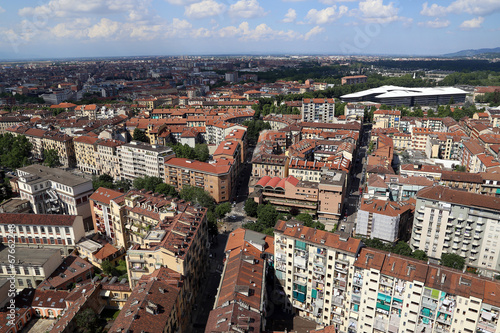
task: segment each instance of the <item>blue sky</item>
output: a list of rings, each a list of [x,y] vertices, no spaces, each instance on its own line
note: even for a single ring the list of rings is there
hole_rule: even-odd
[[[379,0],[319,0],[315,1],[285,0],[88,0],[13,1],[0,0],[0,59],[107,56],[208,54],[334,54],[338,55],[365,54],[436,55],[471,48],[487,48],[500,46],[500,0],[401,0],[397,1]]]

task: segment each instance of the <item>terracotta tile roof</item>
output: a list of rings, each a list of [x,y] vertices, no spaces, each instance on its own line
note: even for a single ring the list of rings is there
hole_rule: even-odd
[[[220,332],[220,333],[233,332],[248,332],[257,333],[261,332],[261,317],[260,313],[244,308],[239,303],[231,303],[230,305],[218,308],[211,311],[205,328],[205,333]]]
[[[134,289],[109,331],[112,332],[126,332],[139,332],[143,331],[151,333],[162,333],[173,311],[177,306],[180,289],[179,283],[180,279],[179,274],[168,268],[162,267],[150,275],[143,276]]]
[[[171,158],[165,162],[165,166],[171,166],[179,168],[194,170],[195,171],[209,173],[217,175],[221,174],[228,173],[231,167],[230,165],[220,166],[214,165],[210,163],[202,162],[194,160],[184,159],[186,158]]]
[[[374,199],[362,199],[362,201],[359,210],[381,215],[390,216],[397,216],[402,214],[409,210],[414,210],[415,206],[414,201],[403,201],[397,202],[389,201]]]
[[[303,226],[300,222],[292,220],[290,221],[285,221],[279,220],[276,224],[275,231],[280,232],[289,237],[291,237],[316,244],[320,246],[326,246],[347,252],[353,253],[357,253],[361,244],[361,241],[350,237],[346,240],[341,240],[339,234],[329,232]]]
[[[54,289],[66,289],[68,283],[75,281],[76,278],[81,276],[83,280],[88,280],[85,276],[89,271],[92,277],[93,269],[93,265],[81,258],[75,255],[70,255],[64,259],[60,266],[44,281],[38,285],[37,289],[43,289],[47,288]]]
[[[95,253],[93,254],[96,259],[101,260],[105,260],[109,258],[112,258],[112,255],[117,253],[120,251],[117,249],[112,245],[108,243],[107,243]]]
[[[73,139],[74,142],[82,143],[92,145],[96,143],[99,139],[95,137],[88,136],[82,135],[84,136],[80,136]]]
[[[45,214],[30,214],[8,213],[2,213],[0,216],[0,224],[30,225],[59,226],[73,226],[77,217],[73,215],[67,215]]]
[[[441,180],[444,181],[448,181],[463,182],[481,184],[483,183],[483,179],[480,174],[469,173],[467,172],[447,171],[443,170],[441,174]]]
[[[432,187],[424,188],[417,193],[417,198],[423,198],[431,200],[453,203],[466,206],[471,206],[491,209],[496,211],[500,211],[500,198],[496,197],[478,194],[452,189],[442,186],[434,186]]]
[[[255,309],[260,309],[265,265],[265,261],[260,258],[260,252],[254,247],[247,244],[243,249],[231,251],[227,260],[226,267],[222,279],[222,283],[219,292],[218,301],[215,307],[220,307],[226,302],[242,301]]]
[[[387,253],[376,249],[370,248],[362,248],[360,251],[358,256],[354,264],[355,267],[366,269],[370,269],[373,268],[377,270],[381,270],[385,257]]]
[[[36,308],[66,309],[66,303],[65,301],[69,294],[69,291],[49,290],[43,290],[39,289],[25,288],[16,296],[16,307],[21,307],[26,306]]]

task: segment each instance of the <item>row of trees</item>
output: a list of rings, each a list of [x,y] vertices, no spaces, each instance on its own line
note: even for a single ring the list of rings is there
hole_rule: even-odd
[[[394,245],[389,243],[385,243],[378,239],[373,239],[361,238],[362,242],[368,247],[374,248],[405,256],[408,256],[420,260],[427,260],[428,258],[426,253],[421,250],[417,250],[413,251],[409,245],[405,241],[400,241]]]
[[[0,134],[0,165],[8,168],[13,170],[20,167],[25,166],[29,164],[29,160],[31,153],[32,146],[28,139],[23,135],[15,136],[10,133],[6,133],[4,134]]]
[[[169,145],[172,149],[176,155],[176,157],[182,158],[193,159],[203,162],[209,161],[210,156],[209,151],[207,144],[196,144],[194,148],[192,148],[186,144],[183,145],[179,143],[175,144],[171,144]]]

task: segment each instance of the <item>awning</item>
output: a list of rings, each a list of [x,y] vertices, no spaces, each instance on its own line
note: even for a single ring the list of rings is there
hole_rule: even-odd
[[[493,314],[490,312],[486,311],[482,311],[481,313],[481,317],[486,320],[491,321],[493,317]]]
[[[109,297],[109,296],[111,292],[112,291],[106,290],[101,290],[100,292],[100,296],[105,297]]]

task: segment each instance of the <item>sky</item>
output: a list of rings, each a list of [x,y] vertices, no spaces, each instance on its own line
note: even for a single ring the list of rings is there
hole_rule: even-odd
[[[54,58],[159,55],[276,54],[319,54],[342,55],[364,54],[401,55],[438,55],[468,49],[500,47],[500,0],[360,0],[127,0],[24,0],[20,1],[0,0],[0,59]]]

